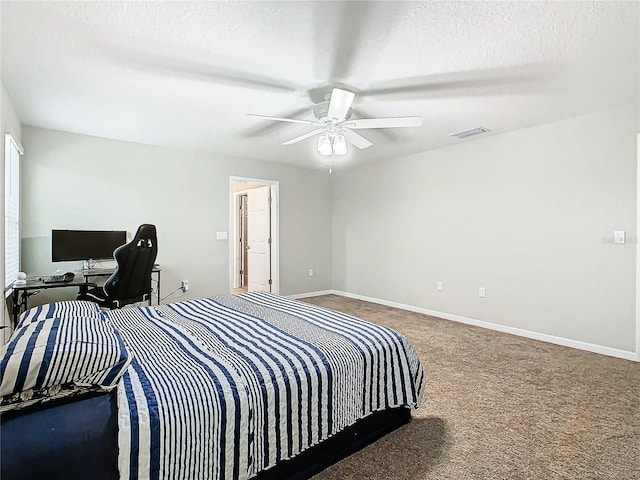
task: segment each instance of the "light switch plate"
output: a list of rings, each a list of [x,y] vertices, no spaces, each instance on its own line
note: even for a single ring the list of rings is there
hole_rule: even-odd
[[[617,244],[624,244],[626,241],[626,232],[624,231],[614,231],[614,243]]]
[[[219,240],[228,240],[228,232],[216,232],[216,239]]]

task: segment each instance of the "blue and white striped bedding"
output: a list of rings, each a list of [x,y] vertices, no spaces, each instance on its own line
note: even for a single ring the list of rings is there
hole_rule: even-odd
[[[348,315],[266,293],[248,293],[157,306],[116,310],[105,314],[107,321],[120,331],[134,358],[118,386],[119,464],[121,479],[246,479],[322,441],[373,412],[399,406],[418,407],[425,383],[424,371],[411,344],[395,331]]]
[[[47,318],[43,317],[23,323],[15,330],[8,343],[0,347],[0,412],[22,408],[35,404],[94,391],[107,391],[115,388],[132,359],[119,333],[101,317],[87,317],[74,314],[66,317]]]
[[[20,319],[15,329],[18,330],[29,324],[43,320],[54,318],[71,318],[80,317],[101,318],[101,309],[95,302],[72,300],[70,301],[60,301],[33,307],[21,314]]]

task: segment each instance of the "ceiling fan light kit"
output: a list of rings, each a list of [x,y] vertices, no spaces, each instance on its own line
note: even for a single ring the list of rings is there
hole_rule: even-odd
[[[331,140],[328,135],[324,134],[319,137],[318,144],[318,151],[321,155],[326,156],[331,156],[333,151],[332,148]]]
[[[347,146],[345,137],[343,133],[338,133],[334,135],[324,134],[319,137],[318,144],[318,151],[321,155],[325,156],[329,156],[333,154],[342,156],[347,154]]]
[[[343,133],[339,133],[334,137],[333,144],[333,150],[334,154],[339,155],[346,155],[347,151],[347,146],[345,137]]]
[[[282,145],[290,145],[319,134],[317,149],[321,156],[347,155],[347,142],[359,149],[364,149],[373,145],[369,140],[353,130],[362,129],[408,127],[417,127],[422,125],[422,117],[391,117],[387,118],[351,119],[351,106],[355,98],[355,93],[341,88],[332,88],[331,92],[324,95],[324,100],[314,106],[313,111],[316,121],[285,118],[254,114],[248,115],[267,120],[304,124],[318,128],[282,143]]]

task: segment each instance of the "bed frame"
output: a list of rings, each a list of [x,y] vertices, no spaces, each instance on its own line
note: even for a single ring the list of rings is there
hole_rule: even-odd
[[[38,478],[55,478],[61,480],[77,480],[90,478],[94,480],[117,480],[117,415],[116,398],[115,391],[86,397],[81,400],[66,400],[3,414],[0,419],[0,450],[2,454],[0,469],[0,477],[4,480],[24,480]],[[300,480],[309,478],[331,465],[375,441],[411,420],[410,410],[406,408],[397,408],[374,413],[317,445],[308,449],[292,459],[284,461],[253,478],[257,480]]]

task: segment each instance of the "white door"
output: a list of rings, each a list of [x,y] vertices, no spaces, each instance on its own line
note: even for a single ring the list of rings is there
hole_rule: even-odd
[[[247,223],[248,228],[247,237],[248,259],[248,291],[271,291],[271,248],[270,185],[248,190],[247,204],[248,210]]]

